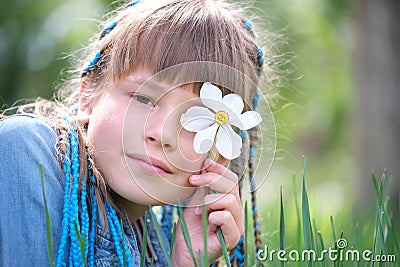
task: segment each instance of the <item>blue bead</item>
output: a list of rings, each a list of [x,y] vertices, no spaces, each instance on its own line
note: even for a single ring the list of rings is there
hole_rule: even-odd
[[[126,8],[130,7],[134,5],[135,5],[140,2],[139,0],[135,0],[131,2],[126,5]]]
[[[253,30],[254,28],[254,26],[251,20],[247,19],[246,20],[244,23],[244,26],[246,30]]]
[[[263,65],[264,61],[264,52],[262,48],[258,48],[257,55],[257,62],[259,67],[261,67]]]

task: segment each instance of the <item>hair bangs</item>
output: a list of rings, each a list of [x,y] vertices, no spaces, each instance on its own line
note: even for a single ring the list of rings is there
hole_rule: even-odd
[[[143,68],[155,74],[158,78],[175,85],[183,86],[189,83],[195,92],[200,90],[201,83],[208,81],[221,86],[226,93],[234,88],[240,90],[239,94],[245,97],[247,90],[243,86],[249,78],[256,84],[258,80],[255,68],[249,66],[255,65],[250,61],[249,50],[257,50],[253,48],[246,48],[245,42],[240,37],[246,31],[242,25],[242,18],[221,14],[226,9],[214,5],[212,9],[207,5],[207,1],[202,1],[195,4],[191,1],[180,1],[181,8],[177,9],[171,1],[161,8],[155,8],[147,14],[134,12],[124,14],[119,23],[124,25],[118,28],[123,30],[113,37],[110,61],[110,68],[113,80],[117,81],[122,79],[138,68]],[[231,68],[235,70],[232,75],[226,73],[226,68]],[[225,23],[221,23],[221,18],[225,19]],[[227,92],[224,88],[230,88]]]

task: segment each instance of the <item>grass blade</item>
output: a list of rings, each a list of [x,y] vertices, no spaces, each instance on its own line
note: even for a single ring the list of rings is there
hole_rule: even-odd
[[[217,229],[218,235],[221,245],[223,254],[225,261],[227,267],[231,267],[231,263],[230,262],[228,253],[226,245],[221,228],[219,226]],[[206,266],[208,266],[207,264]]]
[[[386,176],[386,169],[383,174],[380,182],[378,187],[378,182],[376,177],[374,173],[372,173],[372,178],[375,190],[377,197],[377,206],[381,208],[379,216],[379,220],[376,220],[377,226],[382,227],[379,230],[383,235],[385,231],[382,229],[386,228],[390,238],[392,242],[393,247],[397,255],[400,255],[400,246],[396,237],[393,227],[389,212],[389,197],[386,202],[386,204],[383,200],[383,192],[384,184]],[[385,237],[384,239],[386,242],[387,240]],[[384,218],[381,218],[383,214]],[[386,250],[386,245],[385,248]]]
[[[302,199],[302,213],[303,231],[303,235],[304,239],[305,247],[308,250],[314,250],[314,240],[311,223],[310,216],[308,197],[307,195],[306,186],[305,179],[306,181],[306,168],[305,159],[304,162],[304,173],[303,178]],[[312,266],[312,261],[309,261],[307,265]]]
[[[178,207],[179,213],[181,215],[179,218],[181,225],[181,227],[185,242],[193,261],[195,267],[197,267],[198,266],[194,255],[193,248],[191,242],[190,237],[187,226],[186,221],[183,214],[181,206]],[[202,257],[199,255],[200,261]]]
[[[168,256],[169,254],[167,250],[164,238],[161,232],[161,230],[156,217],[153,211],[150,209],[151,218],[156,232],[158,238],[163,252],[167,260],[168,266],[171,267],[172,267],[171,258]]]
[[[334,225],[333,216],[330,216],[330,219],[332,231],[332,236],[335,243],[337,241],[336,232]]]
[[[301,248],[301,228],[302,230],[301,222],[300,209],[299,200],[299,196],[296,183],[296,176],[294,175],[292,176],[293,192],[294,196],[296,213],[297,223],[297,227],[296,232],[297,242],[296,246],[297,250],[300,250]],[[298,264],[300,267],[300,262]]]
[[[320,252],[325,250],[324,244],[321,232],[319,231],[317,231],[317,235],[319,243],[320,251]],[[326,263],[325,259],[321,262],[321,266],[323,267],[327,267],[327,263]]]
[[[201,251],[200,250],[198,251],[199,259],[200,267],[207,267],[204,262],[204,258]]]
[[[85,254],[85,243],[86,241],[82,239],[81,234],[80,236],[79,228],[76,221],[74,219],[74,226],[76,234],[79,244],[81,252],[81,256],[85,267],[89,267],[88,266]]]
[[[244,233],[244,266],[250,266],[248,248],[248,223],[249,225],[248,216],[248,203],[249,202],[245,201],[244,210],[244,221],[245,223],[244,228],[245,226]]]
[[[203,253],[204,261],[205,266],[209,266],[208,251],[208,217],[206,207],[206,206],[203,202],[202,209],[202,219],[203,233],[204,249]],[[219,231],[219,226],[218,229]],[[221,240],[220,241],[221,243]]]
[[[151,267],[155,266],[154,265],[154,257],[152,254],[150,266]]]
[[[145,265],[146,256],[147,250],[147,239],[148,235],[147,218],[147,213],[145,213],[144,219],[143,234],[142,241],[141,254],[140,267],[144,267]]]
[[[176,237],[176,232],[177,224],[178,223],[174,222],[173,228],[171,236],[170,251],[170,257],[172,257],[172,254],[175,241]]]
[[[45,209],[46,223],[46,234],[47,242],[48,254],[50,265],[52,267],[56,266],[55,265],[55,264],[53,256],[53,246],[52,231],[51,220],[47,203],[45,189],[44,174],[43,167],[41,163],[39,163],[40,175],[41,175],[42,191],[44,205]]]
[[[284,215],[283,196],[282,191],[282,187],[281,185],[280,192],[280,236],[280,250],[282,250],[282,252],[285,248],[285,224]],[[283,261],[281,261],[281,266],[283,267],[285,266],[285,262]]]

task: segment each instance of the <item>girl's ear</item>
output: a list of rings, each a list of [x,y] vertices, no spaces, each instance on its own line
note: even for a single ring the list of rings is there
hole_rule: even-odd
[[[79,100],[78,107],[77,118],[81,123],[86,124],[89,122],[91,114],[92,114],[93,104],[94,99],[90,92],[91,91],[89,78],[86,76],[82,78],[81,82],[81,86],[79,94]]]

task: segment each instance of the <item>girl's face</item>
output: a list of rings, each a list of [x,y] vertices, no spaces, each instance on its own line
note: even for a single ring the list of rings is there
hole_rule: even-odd
[[[137,70],[118,83],[109,85],[104,92],[92,101],[84,110],[90,114],[88,129],[88,139],[94,147],[94,156],[96,164],[111,189],[124,198],[139,205],[152,205],[164,203],[175,203],[182,202],[192,194],[195,188],[190,186],[188,181],[190,174],[199,173],[207,155],[198,155],[193,148],[193,139],[195,134],[184,130],[180,123],[180,117],[190,106],[202,104],[196,93],[179,87],[173,88],[166,83],[148,80],[153,75],[143,70]]]

